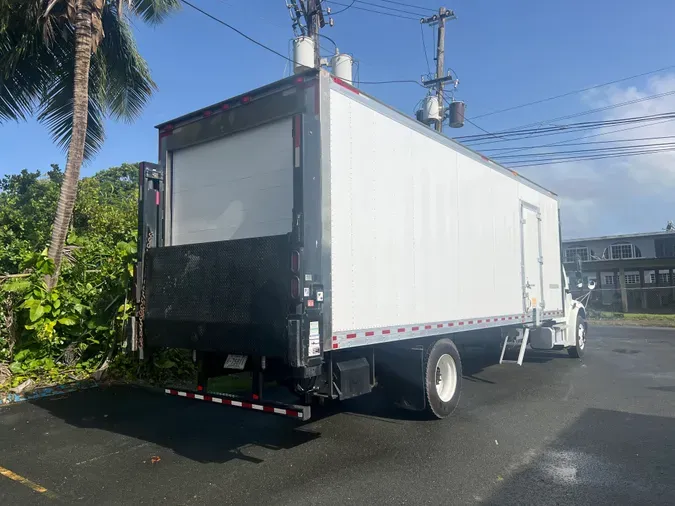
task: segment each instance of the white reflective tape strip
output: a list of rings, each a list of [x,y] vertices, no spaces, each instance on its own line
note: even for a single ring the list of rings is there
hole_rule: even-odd
[[[300,166],[300,148],[299,146],[294,148],[294,165],[296,168]]]
[[[187,395],[187,393],[185,392],[179,392],[181,391],[177,392],[177,395],[182,397],[186,397]]]
[[[214,403],[218,403],[222,404],[223,403],[223,399],[217,397],[213,397],[212,400]]]
[[[165,393],[168,394],[172,393],[171,392],[171,390],[169,389],[165,389]]]
[[[200,400],[204,400],[204,396],[199,394],[195,394],[194,397],[196,399]]]
[[[279,414],[287,415],[287,410],[278,408],[274,408],[274,413]]]
[[[261,411],[264,410],[264,407],[260,405],[252,404],[252,409],[259,410]]]
[[[229,402],[231,403],[230,404],[234,406],[241,407],[242,407],[242,402],[233,400]]]

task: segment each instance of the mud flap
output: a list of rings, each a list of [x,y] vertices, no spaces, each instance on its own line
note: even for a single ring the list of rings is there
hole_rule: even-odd
[[[376,355],[378,367],[377,373],[378,381],[383,387],[388,397],[396,404],[405,409],[420,411],[426,409],[426,398],[424,392],[425,371],[424,366],[424,345],[419,345],[412,347],[403,347],[389,346],[376,349]]]

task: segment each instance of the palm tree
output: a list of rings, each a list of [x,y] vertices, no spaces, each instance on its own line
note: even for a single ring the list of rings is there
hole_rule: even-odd
[[[48,251],[56,266],[56,273],[48,281],[50,289],[56,284],[74,206],[81,165],[100,148],[104,140],[103,120],[106,115],[129,121],[137,117],[155,88],[147,64],[138,52],[129,23],[131,15],[151,24],[159,23],[172,11],[180,7],[180,0],[0,0],[0,120],[20,120],[34,115],[49,128],[55,143],[67,149],[66,167]]]

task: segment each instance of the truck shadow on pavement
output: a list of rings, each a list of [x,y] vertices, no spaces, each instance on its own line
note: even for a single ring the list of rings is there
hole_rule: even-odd
[[[273,450],[289,449],[309,442],[321,436],[317,433],[299,425],[297,421],[279,416],[240,411],[235,408],[214,405],[200,401],[172,397],[129,386],[110,386],[76,392],[64,397],[31,402],[69,424],[80,429],[94,429],[122,435],[170,449],[179,455],[201,463],[222,463],[236,458],[259,464],[263,460],[245,455],[240,451],[250,445]]]
[[[492,477],[497,485],[496,493],[480,502],[492,505],[551,504],[672,504],[675,496],[675,433],[675,418],[592,408],[583,412],[579,418],[541,452],[524,446],[502,475]]]

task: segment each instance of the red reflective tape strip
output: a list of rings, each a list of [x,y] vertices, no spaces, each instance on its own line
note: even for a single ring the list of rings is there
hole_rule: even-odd
[[[348,339],[356,338],[357,336],[358,335],[354,333],[352,334],[347,334],[346,337]]]
[[[392,332],[389,330],[384,330],[383,329],[382,334],[389,334]]]
[[[501,318],[502,322],[503,321],[507,319],[504,317]]]
[[[406,329],[404,328],[400,328],[396,331],[399,333],[401,333],[405,332]]]
[[[194,399],[195,395],[194,393],[190,392],[186,392],[186,397],[189,398]]]
[[[476,323],[479,324],[483,322],[483,320],[477,320]],[[468,322],[471,323],[473,322]]]
[[[442,328],[443,326],[443,324],[437,324],[437,328]]]
[[[334,76],[332,76],[333,81],[339,85],[355,93],[360,95],[360,91],[358,89],[339,78]]]
[[[512,320],[512,317],[510,316],[509,315],[508,320]]]
[[[332,347],[333,349],[337,349],[339,347],[338,343],[333,343]]]
[[[449,328],[450,327],[453,327],[454,325],[454,323],[450,322],[452,323],[448,323]]]
[[[463,324],[464,326],[464,322],[460,322],[462,321],[458,322],[458,325],[462,326]]]
[[[369,331],[365,333],[365,336],[373,336],[374,334],[374,332],[373,331]]]
[[[270,406],[263,406],[263,411],[266,412],[274,412],[274,408]]]
[[[299,115],[295,115],[294,120],[294,147],[296,148],[300,147],[301,137],[301,116]]]
[[[252,409],[253,407],[254,406],[250,403],[246,402],[242,402],[242,406],[243,408]]]
[[[473,320],[469,320],[468,323],[468,324],[472,324],[475,322]]]
[[[430,325],[425,325],[425,329],[427,329],[427,330],[432,328],[432,326]]]
[[[155,203],[158,207],[160,204],[160,193],[157,189],[155,192]]]
[[[207,401],[212,401],[213,397],[209,395],[204,395],[204,400]]]
[[[167,392],[172,395],[177,395],[178,393],[177,391],[172,389],[168,389],[168,391]]]
[[[339,340],[338,339],[338,337],[336,336],[332,336],[332,340],[335,341]]]
[[[417,327],[412,327],[412,331],[418,331],[419,329],[419,327],[415,326]]]

